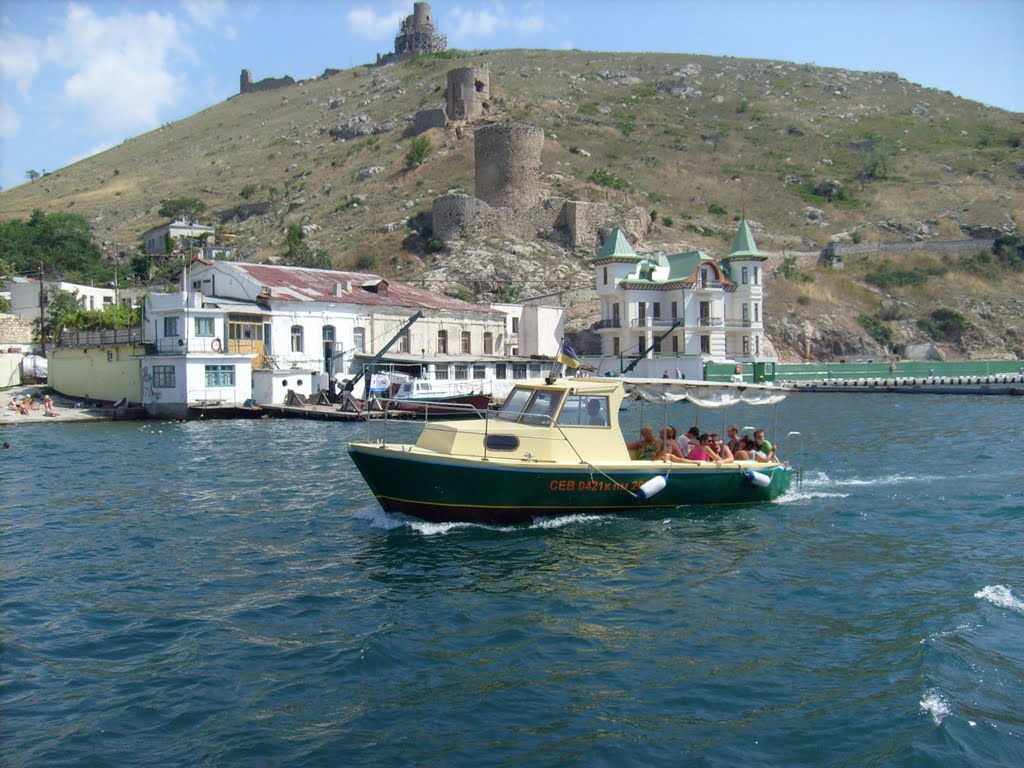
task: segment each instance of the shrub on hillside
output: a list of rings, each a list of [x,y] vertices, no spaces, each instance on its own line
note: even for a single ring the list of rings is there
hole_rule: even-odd
[[[629,183],[625,180],[604,169],[597,168],[592,171],[589,178],[593,183],[619,190],[623,190],[629,188]]]
[[[406,169],[412,169],[421,165],[429,154],[432,147],[429,136],[418,136],[412,140],[405,156]]]
[[[867,314],[862,314],[858,316],[858,322],[878,344],[887,349],[893,344],[893,333],[891,328],[878,318]]]
[[[931,312],[929,316],[918,320],[917,326],[934,340],[960,343],[965,333],[970,330],[971,325],[967,318],[957,311],[946,308],[940,308]]]

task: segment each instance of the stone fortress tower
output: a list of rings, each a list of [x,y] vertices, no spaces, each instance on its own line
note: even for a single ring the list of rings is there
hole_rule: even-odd
[[[499,123],[481,127],[475,131],[475,196],[493,207],[506,207],[519,210],[530,208],[540,200],[539,171],[544,140],[543,128],[517,123]]]
[[[481,66],[460,68],[447,71],[447,118],[452,121],[461,120],[471,120],[481,117],[488,108],[490,96],[489,68],[486,64]]]
[[[438,34],[434,26],[430,4],[426,2],[413,2],[413,13],[404,19],[394,42],[394,54],[377,55],[377,65],[396,62],[418,53],[432,53],[447,50],[447,39],[445,35]]]

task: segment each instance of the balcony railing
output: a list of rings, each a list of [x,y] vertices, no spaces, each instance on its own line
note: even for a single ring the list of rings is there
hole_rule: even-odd
[[[760,321],[753,321],[749,319],[735,318],[728,318],[725,322],[726,326],[732,328],[750,328],[762,325]]]
[[[618,319],[603,319],[594,324],[594,330],[599,330],[609,328],[621,328],[621,321]]]
[[[702,327],[722,327],[724,324],[722,318],[706,316],[702,316],[698,318],[698,325]]]
[[[718,280],[701,280],[697,281],[696,288],[699,290],[706,290],[721,289],[724,287],[724,283]]]
[[[656,317],[651,319],[651,324],[655,327],[665,327],[665,328],[673,326],[675,323],[680,322],[683,318],[674,317],[666,318]]]
[[[63,347],[74,347],[83,348],[143,343],[142,334],[138,328],[125,329],[88,331],[61,331],[58,346]]]

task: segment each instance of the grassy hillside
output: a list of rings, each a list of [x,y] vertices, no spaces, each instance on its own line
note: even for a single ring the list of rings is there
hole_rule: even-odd
[[[488,63],[492,95],[488,119],[512,119],[542,126],[546,134],[541,178],[551,195],[642,206],[658,215],[643,248],[699,247],[719,255],[729,247],[740,214],[754,222],[759,245],[767,251],[814,251],[834,238],[850,241],[954,239],[997,231],[1016,231],[1024,210],[1024,117],[906,82],[894,74],[853,72],[780,62],[663,54],[603,54],[574,51],[452,51],[382,68],[362,67],[277,90],[241,95],[0,195],[0,217],[25,218],[35,209],[84,213],[99,239],[134,245],[144,230],[161,222],[156,212],[163,198],[198,197],[215,213],[264,202],[267,212],[247,219],[226,218],[223,228],[238,235],[240,257],[263,260],[280,254],[287,224],[316,225],[307,237],[311,248],[328,250],[338,266],[369,269],[407,279],[442,276],[448,289],[467,273],[466,260],[490,263],[492,282],[461,283],[468,292],[492,295],[520,280],[523,294],[539,293],[552,282],[580,285],[585,254],[568,254],[545,240],[522,244],[494,238],[482,243],[449,243],[441,254],[428,254],[403,226],[406,218],[428,211],[434,196],[451,189],[473,192],[473,132],[432,129],[432,151],[421,166],[406,171],[409,126],[417,110],[442,107],[449,68]],[[853,269],[830,275],[805,262],[810,284],[781,279],[772,299],[776,318],[823,327],[829,311],[840,316],[851,345],[859,332],[846,316],[881,310],[892,294],[863,282]],[[1020,333],[1019,321],[1001,314],[1003,292],[1021,287],[1020,281],[980,278],[975,286],[961,269],[930,279],[926,287],[967,310],[991,293],[995,320],[976,317],[990,342],[1004,327]],[[373,134],[342,141],[331,134],[349,123],[372,126]],[[820,303],[825,294],[851,306],[848,313]],[[933,300],[920,284],[906,289],[922,296],[922,308]]]

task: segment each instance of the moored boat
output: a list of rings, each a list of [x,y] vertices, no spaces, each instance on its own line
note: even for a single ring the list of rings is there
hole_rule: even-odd
[[[517,384],[499,410],[471,420],[426,422],[416,444],[354,442],[349,444],[349,454],[383,508],[433,521],[462,521],[499,524],[524,522],[534,518],[581,513],[607,513],[700,504],[727,504],[771,501],[788,490],[794,470],[779,462],[738,461],[723,463],[682,464],[632,458],[618,424],[619,407],[629,388],[646,396],[711,404],[713,391],[689,381],[683,389],[678,382],[600,378],[566,378]],[[775,402],[783,396],[777,388],[746,385],[735,388],[747,403],[756,398]]]

